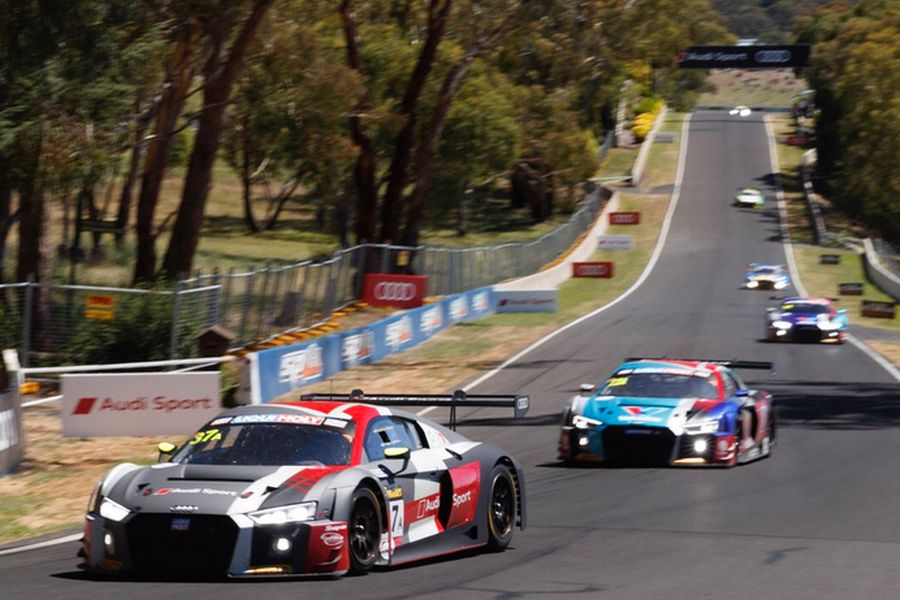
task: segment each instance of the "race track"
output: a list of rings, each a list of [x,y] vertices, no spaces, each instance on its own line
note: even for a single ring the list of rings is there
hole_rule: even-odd
[[[523,424],[513,424],[481,411],[460,427],[462,434],[506,447],[527,467],[529,528],[516,534],[512,549],[500,554],[476,554],[340,580],[304,580],[285,582],[124,582],[91,580],[75,569],[76,543],[0,557],[1,598],[125,598],[129,600],[175,598],[383,598],[393,600],[421,597],[460,600],[538,598],[900,598],[900,481],[895,464],[900,453],[900,384],[855,346],[781,345],[760,342],[769,293],[739,290],[744,265],[750,261],[785,262],[765,125],[759,112],[746,119],[711,110],[692,117],[681,195],[664,252],[647,281],[626,300],[552,339],[475,388],[480,392],[530,393],[533,408]],[[581,382],[598,382],[625,357],[638,355],[769,360],[776,362],[778,373],[745,372],[744,379],[774,393],[779,409],[779,440],[771,458],[729,470],[630,468],[565,468],[555,461],[559,411]],[[764,189],[771,200],[763,210],[736,209],[729,204],[735,188],[750,185]]]

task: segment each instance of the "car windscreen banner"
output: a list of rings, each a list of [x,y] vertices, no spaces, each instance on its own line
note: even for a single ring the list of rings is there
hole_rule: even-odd
[[[295,389],[319,381],[343,370],[377,361],[389,355],[406,351],[429,339],[452,324],[481,318],[494,312],[494,293],[490,286],[448,296],[418,308],[403,311],[374,323],[350,330],[339,332],[310,341],[263,350],[257,353],[251,367],[255,372],[250,378],[258,383],[258,394],[255,389],[251,395],[254,402],[269,402]]]
[[[67,374],[61,376],[63,435],[69,437],[156,435],[188,435],[221,412],[220,389],[220,373],[216,372]]]
[[[19,367],[15,351],[11,350],[4,350],[0,376],[0,430],[0,476],[11,472],[20,464],[24,457],[24,448],[25,440],[23,430],[20,397],[18,386],[17,373]]]
[[[403,308],[413,308],[421,306],[427,293],[427,276],[387,274],[379,273],[370,273],[365,275],[363,297],[363,301],[372,306],[387,306]]]
[[[727,46],[715,45],[693,46],[676,56],[676,63],[681,68],[698,68],[702,69],[729,68],[791,68],[807,66],[810,52],[810,45],[765,45]]]

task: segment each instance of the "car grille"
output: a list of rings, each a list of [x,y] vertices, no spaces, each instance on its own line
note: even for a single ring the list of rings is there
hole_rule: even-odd
[[[135,571],[145,573],[210,574],[224,575],[228,570],[238,531],[236,525],[230,517],[211,515],[195,515],[139,514],[127,524],[127,538]],[[172,522],[176,519],[190,519],[187,529],[174,528]]]
[[[610,426],[603,430],[602,439],[605,456],[607,460],[613,462],[646,463],[660,464],[670,462],[675,441],[675,435],[668,429],[636,426]]]
[[[774,289],[774,282],[766,280],[757,280],[758,289],[763,290],[769,290]]]
[[[817,342],[821,341],[821,332],[818,326],[799,325],[794,327],[793,334],[793,340],[800,342]]]

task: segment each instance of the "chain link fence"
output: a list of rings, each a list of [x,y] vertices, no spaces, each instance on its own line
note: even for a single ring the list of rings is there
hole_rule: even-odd
[[[39,364],[85,364],[185,358],[196,355],[195,336],[212,325],[221,325],[233,333],[235,346],[320,323],[340,308],[361,298],[365,272],[418,274],[428,276],[428,295],[448,295],[534,273],[567,251],[593,223],[609,196],[602,187],[593,190],[566,223],[532,242],[457,249],[366,244],[337,251],[330,259],[320,262],[305,261],[284,265],[273,265],[253,271],[203,274],[177,282],[167,289],[146,289],[24,283],[0,284],[0,341],[4,347],[18,348],[24,366]]]

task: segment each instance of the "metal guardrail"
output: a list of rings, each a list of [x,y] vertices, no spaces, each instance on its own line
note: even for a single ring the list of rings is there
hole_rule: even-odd
[[[340,250],[324,261],[273,265],[251,271],[203,274],[177,282],[171,289],[118,288],[77,285],[52,285],[27,282],[0,285],[0,347],[17,348],[24,367],[46,355],[52,363],[116,362],[188,358],[196,354],[195,335],[214,324],[223,326],[235,334],[234,346],[320,323],[334,311],[360,299],[365,272],[406,273],[428,275],[428,295],[449,295],[537,272],[572,246],[594,221],[604,204],[606,192],[598,186],[581,204],[569,221],[534,241],[458,249],[367,244]],[[110,355],[114,360],[97,359],[100,354]],[[101,310],[91,307],[99,302]]]

